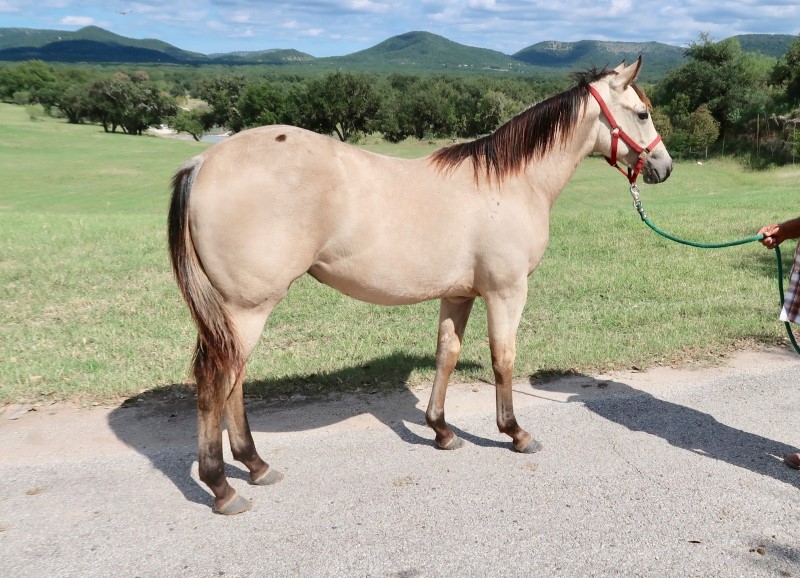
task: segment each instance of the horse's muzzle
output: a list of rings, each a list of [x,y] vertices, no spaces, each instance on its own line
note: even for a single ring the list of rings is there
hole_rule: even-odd
[[[648,159],[643,168],[642,173],[644,182],[648,184],[657,184],[665,181],[671,174],[673,167],[673,160],[668,154],[664,155],[657,155],[653,154]]]

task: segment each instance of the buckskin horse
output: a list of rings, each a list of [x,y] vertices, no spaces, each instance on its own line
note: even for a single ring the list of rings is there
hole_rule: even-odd
[[[297,278],[306,274],[354,298],[379,305],[411,304],[433,299],[441,299],[435,374],[426,417],[439,449],[456,449],[463,443],[445,422],[444,404],[448,381],[459,355],[467,319],[477,296],[486,304],[492,366],[496,382],[496,414],[498,430],[510,436],[514,450],[533,453],[542,446],[517,423],[511,399],[516,336],[528,289],[527,277],[538,265],[548,244],[550,209],[580,162],[591,153],[602,153],[613,166],[626,165],[632,185],[640,171],[648,184],[665,181],[672,169],[672,160],[651,121],[648,99],[635,84],[642,58],[632,65],[577,74],[578,84],[527,109],[487,136],[441,149],[426,158],[408,160],[378,155],[293,126],[267,126],[240,132],[190,160],[174,174],[168,221],[169,246],[175,278],[199,331],[191,370],[197,383],[198,415],[199,477],[214,493],[214,512],[232,515],[250,509],[250,502],[235,492],[224,475],[221,420],[225,417],[233,456],[248,468],[252,485],[268,485],[284,477],[262,460],[255,447],[244,407],[242,386],[246,364],[271,312]]]

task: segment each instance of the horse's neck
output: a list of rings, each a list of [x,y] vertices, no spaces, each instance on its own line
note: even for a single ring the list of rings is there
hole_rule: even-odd
[[[534,189],[548,201],[551,208],[573,175],[581,161],[587,157],[593,150],[595,140],[593,130],[596,122],[596,118],[588,118],[592,115],[581,114],[582,121],[575,127],[571,137],[565,142],[557,141],[555,145],[541,157],[532,161],[525,170],[524,178],[534,185]]]

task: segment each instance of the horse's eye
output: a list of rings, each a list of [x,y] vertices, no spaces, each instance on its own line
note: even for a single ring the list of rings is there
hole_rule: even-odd
[[[646,111],[638,113],[638,117],[642,120],[647,120],[649,117],[649,113]]]

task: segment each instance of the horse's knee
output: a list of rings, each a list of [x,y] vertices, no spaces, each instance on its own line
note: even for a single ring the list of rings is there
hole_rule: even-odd
[[[515,361],[515,350],[512,348],[505,348],[504,350],[499,352],[495,351],[492,352],[492,365],[495,375],[501,375],[509,372],[513,372],[513,369]]]

